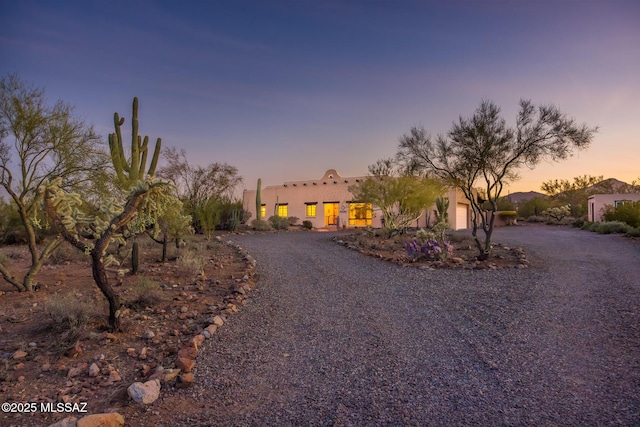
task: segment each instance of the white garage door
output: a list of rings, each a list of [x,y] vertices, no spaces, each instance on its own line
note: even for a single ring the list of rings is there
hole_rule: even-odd
[[[468,205],[464,204],[457,204],[456,209],[456,217],[455,228],[456,230],[460,229],[464,229],[468,228]]]

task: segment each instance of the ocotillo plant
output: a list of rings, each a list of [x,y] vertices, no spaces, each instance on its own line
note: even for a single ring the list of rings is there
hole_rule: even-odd
[[[147,157],[149,137],[145,135],[144,140],[138,133],[138,98],[134,97],[133,104],[131,153],[130,162],[128,163],[124,153],[121,127],[126,119],[120,118],[117,112],[114,113],[114,119],[115,133],[109,134],[109,146],[113,165],[117,175],[119,183],[127,189],[136,184],[139,180],[143,180]],[[158,138],[147,174],[150,176],[154,175],[161,149],[161,138]]]
[[[259,220],[261,219],[261,179],[259,178],[257,182],[256,199],[256,219]]]

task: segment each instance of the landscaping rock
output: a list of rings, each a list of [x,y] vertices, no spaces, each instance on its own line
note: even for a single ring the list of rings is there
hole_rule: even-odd
[[[195,379],[194,374],[190,372],[189,372],[179,375],[176,383],[176,387],[179,388],[188,388],[192,386]]]
[[[138,382],[132,384],[128,387],[127,392],[132,399],[138,403],[145,404],[149,404],[153,402],[158,399],[160,392],[160,388],[161,388],[159,379],[154,379],[144,383]]]
[[[124,426],[125,422],[123,416],[118,413],[110,413],[94,414],[86,416],[82,418],[77,421],[77,427],[120,427]]]

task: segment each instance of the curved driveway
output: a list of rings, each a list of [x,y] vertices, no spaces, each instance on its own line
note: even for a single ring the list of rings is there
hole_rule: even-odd
[[[537,226],[496,229],[495,241],[524,246],[533,264],[531,269],[491,271],[433,271],[399,267],[349,250],[332,242],[330,233],[291,233],[233,236],[258,260],[259,283],[245,306],[207,343],[197,361],[196,386],[183,392],[199,409],[182,420],[187,425],[308,425],[523,426],[640,425],[640,242],[616,236],[606,236],[573,229]]]

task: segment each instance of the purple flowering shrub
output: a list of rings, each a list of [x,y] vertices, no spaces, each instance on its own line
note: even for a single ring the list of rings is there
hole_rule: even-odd
[[[448,241],[444,240],[441,243],[433,239],[430,239],[423,243],[422,243],[415,239],[406,243],[406,251],[412,261],[417,261],[422,259],[431,260],[443,260],[453,254],[453,246]]]

